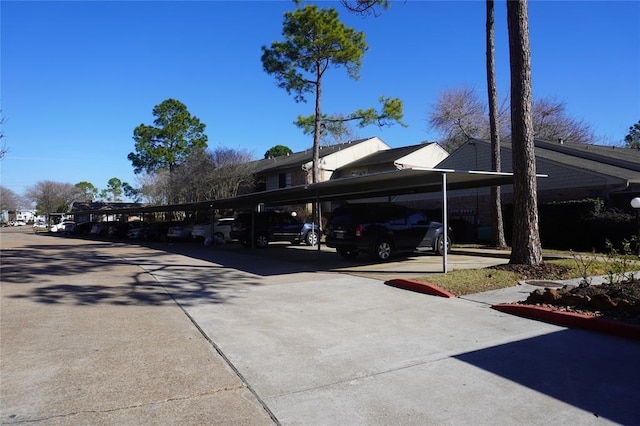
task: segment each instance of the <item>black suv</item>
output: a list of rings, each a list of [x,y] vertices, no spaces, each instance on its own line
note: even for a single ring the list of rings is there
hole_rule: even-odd
[[[298,244],[304,241],[310,245],[315,245],[318,240],[317,229],[308,224],[304,224],[297,218],[287,213],[272,211],[254,212],[253,222],[255,225],[255,230],[253,233],[254,242],[256,247],[261,248],[267,247],[269,242],[274,241],[288,241],[294,244]],[[244,246],[251,247],[252,232],[251,228],[252,220],[252,212],[238,214],[231,227],[230,236],[232,240],[239,240]]]
[[[360,253],[367,253],[377,260],[388,260],[394,253],[430,249],[442,255],[444,250],[443,237],[443,227],[441,223],[430,220],[423,212],[400,205],[388,203],[380,204],[363,203],[347,205],[337,208],[333,211],[326,230],[326,246],[334,248],[344,258],[354,258]],[[447,248],[451,248],[451,240],[449,236]]]

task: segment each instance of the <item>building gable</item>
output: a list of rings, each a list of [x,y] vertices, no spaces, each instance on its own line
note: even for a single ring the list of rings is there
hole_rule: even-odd
[[[358,176],[386,171],[410,168],[432,168],[443,160],[449,154],[436,143],[429,143],[378,151],[368,155],[358,160],[351,162],[336,170],[332,178],[338,178]]]
[[[262,191],[310,183],[313,164],[313,150],[309,149],[304,151],[284,156],[255,161],[252,167],[256,168],[256,177],[258,181],[257,190]],[[320,181],[325,181],[330,179],[334,171],[341,166],[377,151],[389,149],[391,148],[378,137],[373,137],[351,141],[347,143],[321,147],[319,154],[320,161],[319,163]]]

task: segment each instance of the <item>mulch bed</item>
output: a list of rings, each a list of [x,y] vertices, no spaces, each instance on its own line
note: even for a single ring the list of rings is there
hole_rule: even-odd
[[[531,292],[527,299],[517,303],[540,306],[560,311],[570,312],[633,324],[640,324],[640,279],[632,278],[615,283],[605,283],[598,285],[589,285],[585,283],[577,286],[566,285],[560,288],[541,288]],[[538,266],[514,265],[499,265],[491,268],[516,272],[526,280],[559,280],[567,278],[568,268],[550,263],[544,263]]]

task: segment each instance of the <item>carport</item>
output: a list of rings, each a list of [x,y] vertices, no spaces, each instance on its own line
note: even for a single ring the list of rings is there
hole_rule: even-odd
[[[464,171],[449,169],[441,169],[411,168],[316,183],[241,195],[236,197],[192,203],[96,211],[95,213],[112,214],[178,211],[205,209],[228,209],[249,208],[256,211],[260,204],[269,205],[281,205],[328,201],[353,200],[377,197],[442,192],[443,223],[446,242],[448,227],[447,200],[447,191],[513,184],[513,174],[504,172]],[[448,271],[448,257],[446,251],[443,257],[443,273]],[[546,175],[537,175],[537,177],[546,177]]]

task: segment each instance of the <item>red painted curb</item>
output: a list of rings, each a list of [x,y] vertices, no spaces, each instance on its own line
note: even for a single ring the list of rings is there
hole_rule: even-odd
[[[455,295],[443,289],[431,284],[424,282],[412,280],[404,279],[391,279],[393,280],[386,281],[385,284],[391,286],[408,290],[422,293],[441,297],[450,298],[455,298]]]
[[[640,340],[640,325],[630,324],[622,322],[575,313],[555,310],[550,308],[532,305],[516,304],[498,304],[491,307],[502,312],[526,318],[538,320],[562,326],[580,328],[614,335],[631,339]]]

